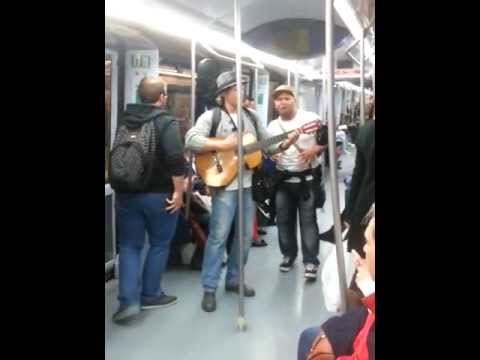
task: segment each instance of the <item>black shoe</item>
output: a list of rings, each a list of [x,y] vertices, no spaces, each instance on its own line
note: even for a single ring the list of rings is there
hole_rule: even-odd
[[[319,239],[325,241],[335,244],[334,231],[334,227],[333,225],[330,229],[325,232],[319,234]],[[347,226],[343,221],[341,225],[342,237],[344,232],[347,228]],[[343,237],[344,242],[346,238],[347,237]]]
[[[146,298],[142,299],[141,309],[143,310],[167,307],[176,303],[177,301],[177,297],[164,294],[160,295],[162,296],[151,298]]]
[[[260,241],[252,241],[252,247],[264,247],[268,245],[265,241],[264,239],[260,239]]]
[[[255,290],[252,288],[246,285],[244,285],[244,296],[247,297],[254,297],[255,295]],[[231,286],[233,285],[226,285],[226,288],[225,288],[227,292],[234,292],[239,293],[239,286],[237,285]]]
[[[201,305],[202,309],[206,312],[212,312],[216,310],[216,302],[215,293],[213,292],[204,292],[204,294]]]
[[[286,272],[290,271],[293,266],[295,259],[292,259],[288,257],[284,257],[280,265],[280,271],[285,272]]]
[[[333,225],[330,229],[324,232],[319,234],[319,239],[325,241],[332,243],[335,243],[334,234],[334,229]]]
[[[257,233],[259,234],[257,235],[266,235],[267,233],[268,232],[262,229],[258,229]]]
[[[318,268],[318,266],[314,264],[305,264],[305,270],[304,277],[307,279],[312,280],[316,280],[317,276]]]
[[[137,304],[133,305],[120,305],[119,309],[116,311],[112,318],[115,323],[121,323],[125,321],[129,320],[137,316],[140,312],[140,306]]]

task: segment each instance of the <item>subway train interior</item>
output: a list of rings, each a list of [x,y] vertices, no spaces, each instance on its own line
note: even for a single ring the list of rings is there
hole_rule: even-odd
[[[321,324],[348,311],[346,291],[353,275],[342,240],[344,232],[341,216],[347,203],[357,155],[356,137],[361,127],[374,120],[375,72],[375,0],[369,0],[136,0],[105,0],[105,360],[204,359],[248,359],[277,360],[298,359],[299,336],[304,329]],[[221,277],[216,293],[217,307],[212,313],[202,310],[202,261],[194,261],[199,251],[203,251],[192,225],[177,223],[174,236],[180,243],[171,240],[167,263],[161,277],[161,289],[178,300],[173,305],[143,311],[122,324],[113,319],[120,305],[119,298],[122,259],[119,255],[119,222],[125,219],[118,216],[118,193],[111,184],[112,152],[127,105],[141,103],[140,84],[145,77],[159,77],[167,86],[164,108],[176,119],[184,147],[186,135],[203,113],[217,106],[219,75],[226,72],[242,75],[243,86],[236,99],[252,98],[255,116],[264,128],[281,115],[276,105],[276,89],[281,85],[289,85],[297,108],[315,114],[329,136],[324,150],[316,160],[323,169],[319,185],[324,189],[325,202],[314,209],[319,234],[333,228],[333,242],[318,239],[318,276],[314,279],[307,278],[302,261],[302,216],[297,217],[295,229],[299,256],[290,271],[278,271],[283,256],[279,236],[278,217],[255,202],[255,223],[241,216],[238,221],[255,228],[247,263],[240,268],[246,283],[255,289],[255,297],[225,291],[226,266],[222,266]],[[184,207],[191,203],[192,190],[188,180],[193,174],[186,169]],[[197,193],[207,210],[212,211],[210,194]],[[146,232],[140,262],[145,263],[150,244]],[[185,163],[196,164],[196,153],[185,148]],[[333,264],[328,275],[325,267],[327,263]],[[234,85],[241,85],[236,76]]]

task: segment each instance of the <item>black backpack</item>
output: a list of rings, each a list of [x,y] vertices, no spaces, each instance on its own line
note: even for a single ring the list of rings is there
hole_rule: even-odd
[[[268,160],[264,158],[261,166],[254,171],[252,178],[252,194],[253,200],[257,203],[262,204],[267,202],[267,200],[273,201],[274,196],[275,192],[275,180],[273,175],[264,165]]]
[[[140,192],[146,189],[149,183],[155,162],[159,131],[158,122],[165,114],[160,114],[152,120],[144,123],[139,128],[130,128],[125,125],[120,126],[117,133],[110,156],[110,183],[112,188],[116,191],[127,191]]]

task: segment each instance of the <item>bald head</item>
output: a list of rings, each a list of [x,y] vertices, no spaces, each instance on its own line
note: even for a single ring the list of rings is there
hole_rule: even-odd
[[[167,93],[167,83],[157,76],[156,77],[150,76],[152,77],[146,77],[142,79],[139,85],[138,89],[138,93],[142,102],[142,103],[153,104],[158,103],[160,100],[163,104],[165,102],[162,98],[166,97]]]

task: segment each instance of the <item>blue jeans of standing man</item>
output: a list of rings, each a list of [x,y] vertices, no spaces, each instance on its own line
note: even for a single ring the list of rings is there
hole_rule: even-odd
[[[318,228],[316,216],[315,199],[313,189],[315,182],[311,181],[307,181],[304,186],[302,183],[292,183],[282,182],[278,187],[275,200],[277,215],[277,222],[280,248],[282,255],[292,259],[296,259],[298,251],[296,227],[297,219],[297,210],[299,214],[300,229],[303,259],[304,264],[310,264],[319,265],[318,255],[319,251],[319,247]],[[309,191],[309,196],[307,200],[302,197],[303,191]]]
[[[168,258],[170,242],[174,234],[178,219],[179,211],[171,214],[165,210],[165,201],[170,194],[164,193],[119,193],[116,197],[117,238],[119,246],[119,294],[118,299],[121,305],[140,304],[141,298],[154,298],[163,294],[160,283],[162,274],[165,270]],[[150,245],[143,269],[142,284],[140,280],[141,254],[144,247],[146,231],[148,235]]]
[[[238,191],[215,190],[212,194],[212,211],[210,219],[209,234],[205,249],[201,277],[204,290],[210,292],[214,292],[218,286],[221,272],[221,265],[225,251],[226,242],[233,222],[237,215]],[[244,223],[243,231],[244,239],[244,264],[246,264],[248,256],[248,252],[251,245],[253,228],[253,220],[255,213],[255,209],[252,197],[251,188],[243,189],[243,201],[244,207],[243,211]],[[229,255],[227,265],[226,284],[231,285],[239,285],[239,278],[240,270],[238,257],[240,248],[238,233],[235,234],[233,245]]]

